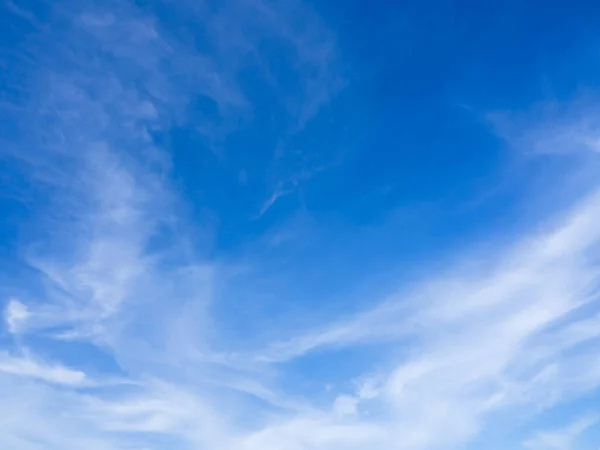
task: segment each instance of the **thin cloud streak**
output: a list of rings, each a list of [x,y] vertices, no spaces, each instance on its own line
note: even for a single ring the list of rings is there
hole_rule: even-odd
[[[533,437],[522,444],[524,448],[532,450],[569,450],[573,448],[581,434],[593,426],[598,422],[598,417],[593,415],[589,415],[577,419],[576,421],[561,429],[549,431],[543,431],[538,433]]]
[[[86,381],[86,377],[83,372],[74,370],[58,365],[52,365],[39,362],[27,357],[17,357],[6,354],[0,354],[0,372],[18,376],[30,377],[52,383],[68,385],[74,386],[81,385]]]

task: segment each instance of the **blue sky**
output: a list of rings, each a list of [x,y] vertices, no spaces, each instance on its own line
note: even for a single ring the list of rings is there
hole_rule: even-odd
[[[599,306],[600,242],[600,6],[592,2],[452,2],[208,0],[120,0],[92,1],[0,0],[0,67],[0,447],[15,450],[157,450],[329,450],[418,450],[455,449],[597,450],[600,439],[600,311]]]

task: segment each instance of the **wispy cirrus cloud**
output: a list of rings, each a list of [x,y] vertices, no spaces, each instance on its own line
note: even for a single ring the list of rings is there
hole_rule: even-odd
[[[409,294],[400,295],[377,308],[318,331],[272,346],[261,358],[279,363],[315,352],[328,352],[333,359],[341,348],[367,345],[375,351],[381,341],[394,342],[393,348],[406,348],[404,357],[389,361],[370,397],[360,395],[361,385],[355,396],[340,395],[334,402],[334,412],[341,403],[350,404],[361,420],[353,425],[359,429],[370,424],[369,413],[372,409],[385,411],[386,423],[371,440],[384,448],[433,448],[464,443],[485,427],[489,418],[500,413],[517,414],[515,421],[526,420],[517,412],[543,410],[596,389],[600,382],[600,367],[589,355],[598,345],[593,319],[586,312],[597,308],[599,269],[596,255],[600,239],[595,226],[600,210],[597,191],[553,225],[545,224],[542,232],[504,249],[493,258],[474,255],[466,267],[460,265],[437,277],[418,283]]]
[[[85,374],[80,371],[72,370],[62,366],[45,364],[34,360],[28,357],[17,357],[5,354],[0,357],[0,372],[20,376],[36,378],[53,383],[69,385],[81,385],[85,380]]]
[[[16,90],[27,88],[31,95],[18,97],[14,122],[23,131],[5,147],[3,156],[32,183],[20,193],[34,205],[35,223],[28,230],[27,244],[19,250],[35,281],[30,287],[15,279],[6,288],[20,294],[8,301],[4,310],[5,323],[20,357],[7,353],[1,362],[3,403],[12,409],[19,395],[32,399],[28,408],[15,408],[15,419],[2,422],[3,435],[13,448],[156,448],[157,442],[173,442],[185,449],[191,444],[225,449],[237,432],[232,423],[238,414],[227,419],[219,409],[249,400],[224,400],[244,393],[288,409],[288,402],[273,395],[260,381],[247,380],[210,352],[209,342],[215,337],[208,310],[217,265],[204,258],[203,249],[192,250],[185,235],[185,212],[170,185],[171,157],[155,143],[154,136],[185,123],[190,98],[205,96],[215,103],[224,126],[197,129],[220,140],[239,116],[247,116],[250,104],[236,78],[241,67],[225,65],[217,47],[202,54],[159,24],[154,16],[124,1],[102,5],[90,3],[52,8],[52,26],[45,26],[25,4],[9,8],[36,30],[26,38],[21,51],[32,56],[23,66],[28,78]],[[244,6],[255,11],[260,21],[259,32],[243,29],[244,39],[259,39],[263,32],[271,38],[284,39],[301,54],[302,65],[325,64],[307,53],[313,44],[299,33],[313,22],[287,26],[288,12],[257,3]],[[63,357],[80,362],[78,346],[84,344],[101,362],[95,367],[95,382],[88,386],[85,370],[70,369],[56,361]],[[315,104],[301,82],[290,105],[305,122],[327,96],[322,90]],[[237,23],[229,4],[217,16]],[[217,385],[225,397],[213,395],[208,387]],[[114,375],[128,381],[114,386]],[[312,103],[306,108],[301,104],[307,99]],[[231,36],[227,48],[236,45]]]
[[[26,306],[21,303],[17,299],[11,298],[7,303],[4,312],[4,319],[10,333],[18,333],[19,327],[22,322],[26,321],[29,315],[29,312]]]
[[[223,290],[230,263],[235,266],[236,254],[220,258],[213,244],[198,245],[195,234],[210,233],[211,222],[203,223],[189,209],[177,183],[177,150],[173,130],[203,136],[221,146],[241,128],[263,116],[253,88],[268,86],[270,110],[283,118],[272,127],[286,137],[302,132],[343,85],[337,64],[335,36],[304,3],[275,3],[253,0],[218,4],[180,2],[169,9],[180,29],[161,18],[162,3],[141,7],[125,1],[53,6],[49,25],[23,6],[9,8],[36,30],[23,42],[25,86],[31,93],[15,100],[17,136],[9,139],[3,155],[29,182],[23,189],[34,218],[19,249],[19,264],[27,266],[28,278],[17,275],[6,286],[3,343],[10,349],[0,355],[0,403],[10,414],[1,414],[0,433],[12,449],[182,448],[288,450],[432,449],[465,446],[498,419],[515,424],[597,389],[600,382],[600,365],[590,355],[598,350],[597,314],[600,232],[600,195],[596,183],[583,200],[576,198],[512,242],[492,242],[485,252],[463,249],[444,270],[432,271],[409,286],[391,286],[386,297],[372,294],[362,311],[350,313],[341,307],[334,319],[314,328],[284,322],[277,334],[261,334],[263,323],[253,323],[247,332],[258,335],[248,347],[231,341],[215,310],[224,295],[236,297],[228,317],[234,322],[246,302],[269,315],[268,307],[241,289]],[[558,434],[542,433],[528,442],[530,446],[566,445],[592,423],[583,421]],[[559,146],[580,146],[581,127],[566,122]],[[216,112],[193,115],[189,103],[198,98],[211,100]],[[319,363],[302,365],[321,355],[332,365],[332,376],[319,375]],[[293,286],[267,285],[282,302]],[[280,64],[268,55],[269,46],[284,46]],[[304,159],[290,152],[292,170],[304,171]],[[527,145],[545,145],[546,137],[534,131]],[[286,191],[277,191],[263,206],[261,215]],[[354,355],[366,347],[371,359]],[[592,139],[592,128],[585,127],[586,140]],[[259,156],[272,165],[273,154]]]
[[[523,447],[534,450],[543,449],[548,449],[567,450],[573,448],[580,435],[595,424],[598,421],[596,416],[585,416],[576,420],[564,428],[557,430],[539,432],[532,438],[524,442]]]
[[[582,94],[574,101],[568,102],[548,101],[540,104],[532,111],[516,113],[496,111],[488,114],[487,118],[499,134],[505,138],[510,140],[517,149],[530,155],[558,155],[582,153],[595,153],[599,152],[598,139],[599,132],[597,100],[593,94]]]

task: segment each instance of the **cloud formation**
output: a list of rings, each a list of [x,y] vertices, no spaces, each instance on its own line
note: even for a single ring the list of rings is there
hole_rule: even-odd
[[[274,260],[283,266],[306,267],[305,262],[330,275],[324,248],[310,254],[292,237],[274,246],[270,228],[258,229],[277,204],[320,169],[318,152],[298,151],[312,124],[345,86],[336,35],[307,3],[248,0],[239,2],[191,2],[135,4],[127,1],[87,2],[70,5],[4,5],[5,13],[22,25],[15,64],[24,75],[7,81],[14,94],[9,105],[15,133],[5,133],[2,154],[12,173],[28,181],[12,186],[29,211],[5,284],[0,359],[1,436],[10,449],[179,449],[306,450],[345,449],[422,450],[465,447],[502,427],[518,428],[595,392],[600,384],[598,292],[600,271],[600,185],[596,184],[536,220],[518,235],[462,249],[415,280],[388,284],[385,294],[369,291],[358,309],[332,303],[333,313],[320,308],[329,298],[308,299],[306,310],[293,304],[293,291],[305,293],[303,283],[281,287],[276,272],[265,275]],[[524,131],[516,138],[504,133],[508,146],[579,148],[582,142],[593,149],[595,129],[567,116],[555,139],[542,131],[555,129],[544,120],[534,126],[510,122]],[[574,449],[579,435],[597,424],[595,416],[585,417],[564,428],[519,436],[511,443],[534,449]],[[260,243],[252,259],[227,238],[242,220],[231,191],[241,194],[255,187],[242,238]],[[243,155],[245,140],[260,146],[263,132],[273,133],[268,152]],[[227,199],[210,214],[204,211],[220,198]],[[300,318],[296,312],[313,309],[315,317]],[[280,326],[268,329],[281,309]],[[241,272],[248,285],[234,282]],[[257,187],[252,179],[267,179]]]
[[[534,450],[537,449],[570,449],[575,445],[575,441],[579,438],[581,434],[597,422],[597,418],[592,416],[586,416],[578,419],[564,428],[547,432],[539,432],[531,439],[524,443],[524,447]]]

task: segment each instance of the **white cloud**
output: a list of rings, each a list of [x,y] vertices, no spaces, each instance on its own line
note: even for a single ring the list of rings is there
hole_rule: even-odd
[[[546,408],[594,389],[600,385],[600,365],[586,354],[578,354],[577,347],[585,342],[599,350],[593,321],[579,311],[598,301],[598,279],[600,268],[597,256],[600,243],[600,233],[596,225],[600,219],[600,192],[595,192],[567,214],[556,220],[554,226],[544,225],[545,232],[529,237],[494,255],[477,255],[481,270],[455,268],[412,289],[413,294],[398,297],[396,307],[390,302],[326,329],[269,348],[267,360],[279,361],[297,357],[324,347],[334,349],[383,339],[396,340],[398,346],[408,349],[408,353],[389,373],[385,382],[371,396],[394,411],[389,417],[391,430],[403,436],[401,445],[389,441],[381,448],[432,448],[462,443],[474,436],[485,426],[488,415],[501,411],[510,414]],[[349,411],[349,402],[343,401],[344,411]]]
[[[341,395],[336,398],[333,405],[333,411],[334,415],[338,416],[355,415],[357,412],[358,401],[356,397],[345,395]]]
[[[539,432],[533,437],[522,443],[524,447],[531,450],[570,450],[575,448],[576,442],[582,433],[597,423],[598,418],[594,416],[585,416],[576,420],[572,423],[563,428],[556,430]]]
[[[9,330],[12,333],[18,333],[21,324],[26,321],[29,316],[29,312],[26,306],[17,299],[10,299],[4,311],[4,317]]]
[[[169,184],[170,158],[152,144],[151,133],[166,130],[184,120],[189,100],[201,94],[214,100],[225,123],[198,130],[214,139],[248,112],[248,102],[235,80],[237,68],[223,64],[222,55],[202,55],[166,31],[154,19],[127,2],[110,2],[102,5],[84,4],[55,10],[63,25],[50,28],[36,21],[38,27],[21,51],[38,51],[25,71],[31,73],[29,91],[18,118],[36,135],[2,151],[18,163],[29,181],[47,201],[48,208],[35,211],[36,222],[23,250],[24,260],[38,277],[37,284],[13,280],[19,291],[28,291],[27,302],[11,301],[4,314],[10,330],[21,333],[24,341],[35,339],[35,349],[20,357],[7,353],[0,358],[0,394],[3,408],[12,412],[0,418],[0,435],[15,449],[72,449],[157,448],[152,436],[160,435],[181,447],[234,448],[229,441],[245,439],[240,415],[261,423],[266,413],[249,411],[244,395],[267,402],[272,408],[301,409],[297,403],[280,397],[240,370],[220,363],[207,342],[214,331],[208,312],[215,276],[214,265],[198,256],[177,227],[182,212]],[[302,19],[303,25],[287,27],[284,11],[256,2],[268,34],[282,35],[300,52],[308,74],[317,73],[315,81],[303,85],[287,105],[298,112],[301,122],[308,120],[335,90],[321,89],[320,81],[330,77],[321,50],[313,56],[311,48],[324,42],[303,7],[293,19]],[[100,382],[90,382],[83,371],[48,362],[67,348],[76,359],[89,356],[110,359],[112,364],[98,363]],[[243,31],[243,42],[256,40],[253,28]],[[226,61],[235,61],[244,55],[225,52]],[[105,370],[117,372],[122,383],[110,383],[116,374],[104,375]],[[222,17],[237,20],[231,13],[233,2]],[[212,392],[216,387],[227,394],[222,397]],[[226,27],[229,35],[240,27]],[[74,340],[84,342],[84,350]]]
[[[81,385],[86,381],[86,377],[83,372],[67,368],[60,365],[47,364],[27,357],[17,357],[4,353],[0,353],[0,372],[13,375],[29,377],[40,380],[52,383],[76,386]]]
[[[497,246],[494,253],[471,255],[473,265],[458,265],[398,292],[369,310],[308,331],[286,335],[254,355],[233,351],[212,315],[211,303],[218,300],[219,267],[187,245],[185,233],[177,227],[178,202],[169,183],[169,160],[149,139],[149,132],[168,128],[183,119],[189,95],[202,94],[211,97],[231,124],[247,110],[248,100],[235,82],[236,68],[222,63],[256,50],[248,30],[235,26],[239,12],[253,11],[268,36],[274,35],[291,45],[309,76],[287,105],[294,114],[288,133],[300,131],[340,86],[330,62],[335,52],[332,35],[299,5],[287,22],[278,6],[252,0],[241,6],[233,2],[216,15],[211,32],[226,51],[215,57],[199,55],[164,34],[154,19],[123,3],[109,3],[116,11],[62,11],[70,25],[60,40],[43,36],[50,42],[74,42],[68,49],[51,47],[57,54],[40,61],[28,116],[44,145],[17,156],[28,165],[30,179],[51,191],[51,208],[42,216],[40,237],[24,255],[41,280],[26,304],[11,299],[4,314],[11,332],[49,342],[23,357],[0,353],[0,395],[6,414],[0,414],[0,433],[13,449],[187,448],[265,450],[362,450],[366,448],[425,450],[463,445],[489,423],[490,414],[504,414],[520,421],[519,413],[531,414],[593,390],[600,385],[600,365],[579,347],[584,343],[597,352],[597,318],[586,318],[580,308],[597,306],[600,236],[600,191],[509,247]],[[293,361],[320,349],[335,359],[337,350],[384,342],[387,348],[370,347],[387,361],[384,367],[370,367],[362,361],[355,363],[364,376],[351,393],[341,368],[329,399],[318,393],[301,400],[294,384]],[[125,382],[107,387],[107,383],[90,384],[83,370],[45,362],[59,340],[79,339],[109,360]],[[530,442],[566,442],[584,427],[580,423],[565,434],[542,434]],[[583,140],[576,129],[560,134],[561,145]],[[263,213],[285,192],[280,191],[264,204]],[[219,134],[223,129],[209,126],[205,134]],[[111,55],[105,61],[89,49]]]
[[[487,117],[500,136],[506,139],[515,147],[529,155],[564,155],[573,156],[578,154],[595,153],[599,152],[600,126],[598,103],[597,98],[588,95],[581,97],[574,101],[562,104],[552,101],[541,103],[531,110],[519,113],[499,112],[490,113]]]

